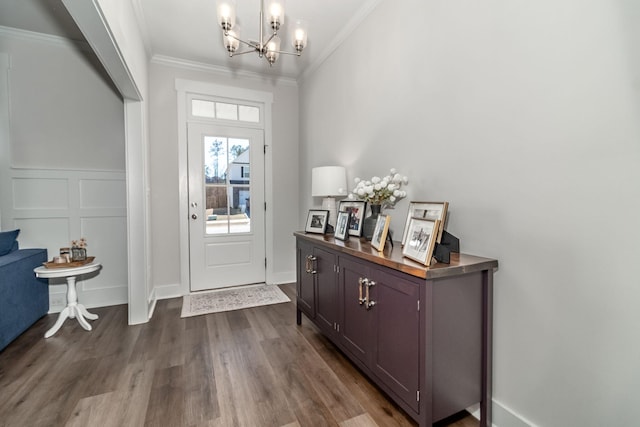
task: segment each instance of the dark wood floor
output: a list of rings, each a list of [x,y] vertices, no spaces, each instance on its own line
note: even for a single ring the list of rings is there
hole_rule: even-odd
[[[364,377],[304,318],[302,326],[296,326],[294,302],[183,319],[180,317],[182,298],[158,301],[153,318],[145,325],[127,326],[127,306],[91,309],[101,317],[92,323],[94,331],[84,331],[74,319],[68,320],[54,337],[45,340],[42,335],[55,321],[57,315],[47,315],[0,353],[0,426],[171,426],[277,426],[296,427],[336,426],[347,427],[370,426],[416,426],[411,420]],[[439,425],[462,427],[477,426],[479,422],[469,415],[462,414]],[[295,301],[295,286],[283,284],[282,289]]]

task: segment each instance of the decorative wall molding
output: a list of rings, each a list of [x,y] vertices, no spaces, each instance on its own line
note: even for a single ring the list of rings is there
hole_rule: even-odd
[[[297,80],[284,77],[266,77],[258,73],[245,70],[232,70],[226,67],[192,61],[161,55],[153,55],[151,62],[157,64],[177,68],[193,71],[197,71],[227,77],[240,77],[244,79],[250,79],[262,82],[266,80],[274,80],[278,85],[291,86],[297,86]]]
[[[64,37],[24,30],[10,27],[0,26],[0,36],[23,40],[31,41],[70,48],[79,48],[84,51],[91,51],[91,47],[87,42],[83,41],[72,40]]]
[[[5,174],[9,180],[4,196],[0,202],[3,214],[3,222],[7,228],[20,228],[19,244],[21,248],[47,248],[49,260],[58,253],[60,248],[70,246],[70,241],[84,236],[88,242],[88,254],[96,257],[103,266],[99,274],[87,281],[78,281],[77,289],[80,301],[87,307],[99,307],[128,303],[127,255],[126,246],[127,225],[126,218],[126,176],[124,172],[25,169],[8,168]],[[50,312],[59,312],[66,303],[66,286],[64,280],[50,279]]]

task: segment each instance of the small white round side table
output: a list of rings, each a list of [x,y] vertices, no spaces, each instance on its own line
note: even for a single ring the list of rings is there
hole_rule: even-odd
[[[34,269],[35,277],[42,278],[66,278],[68,288],[67,291],[67,306],[60,312],[57,320],[53,326],[45,333],[44,337],[48,338],[54,335],[61,327],[64,322],[67,318],[76,318],[79,323],[85,330],[90,331],[93,329],[86,319],[94,320],[98,319],[98,315],[89,313],[85,307],[78,302],[76,287],[76,278],[81,275],[95,272],[101,268],[101,264],[95,261],[78,267],[56,268],[48,268],[41,266]]]

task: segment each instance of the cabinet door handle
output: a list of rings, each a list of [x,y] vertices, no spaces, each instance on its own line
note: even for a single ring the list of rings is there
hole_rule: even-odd
[[[370,298],[370,288],[376,285],[376,281],[370,281],[368,280],[366,284],[365,307],[368,311],[369,310],[377,303],[375,301],[371,301]]]
[[[306,258],[305,265],[305,269],[306,273],[312,274],[316,274],[317,272],[313,267],[313,262],[317,260],[317,258],[312,255],[308,255]]]
[[[368,280],[369,279],[360,277],[358,281],[359,287],[359,294],[358,301],[359,305],[363,305],[366,301],[363,297],[363,285],[364,285],[368,286]]]

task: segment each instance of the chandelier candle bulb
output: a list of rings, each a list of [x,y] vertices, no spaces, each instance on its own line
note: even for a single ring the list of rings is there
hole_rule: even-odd
[[[236,32],[232,31],[228,31],[228,34],[223,36],[223,42],[225,47],[229,53],[229,57],[233,56],[233,54],[237,49],[239,46],[239,41]]]
[[[277,60],[279,56],[280,44],[280,38],[276,36],[274,36],[267,46],[267,51],[266,55],[267,59],[271,65]]]
[[[292,44],[296,51],[299,56],[302,51],[306,46],[307,42],[307,38],[306,23],[301,20],[297,20],[294,30],[294,36],[292,42]]]
[[[284,22],[284,16],[283,7],[281,3],[277,2],[272,2],[269,8],[270,14],[270,24],[272,29],[276,32]]]
[[[223,2],[219,4],[217,9],[218,15],[218,20],[223,30],[227,32],[232,29],[235,24],[235,1],[231,0],[228,2]]]

